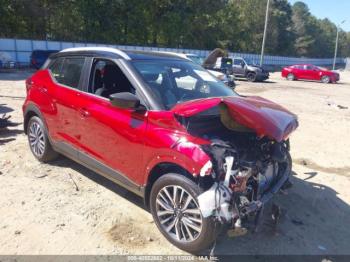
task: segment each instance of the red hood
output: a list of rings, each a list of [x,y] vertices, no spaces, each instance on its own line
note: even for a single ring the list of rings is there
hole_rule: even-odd
[[[204,111],[223,103],[227,106],[231,117],[240,124],[254,130],[259,137],[267,136],[279,142],[286,138],[289,134],[297,128],[298,124],[296,115],[279,105],[263,98],[254,96],[245,97],[241,96],[235,97],[211,98],[201,99],[185,102],[177,105],[171,110],[177,115],[185,117],[190,117]]]

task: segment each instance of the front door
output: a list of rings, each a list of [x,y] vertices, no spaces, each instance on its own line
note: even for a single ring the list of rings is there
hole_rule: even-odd
[[[244,76],[245,74],[245,61],[244,63],[243,59],[234,59],[233,62],[233,74],[239,76]]]
[[[112,61],[103,59],[95,59],[92,64],[90,82],[88,92],[82,94],[78,110],[80,115],[77,122],[80,134],[81,146],[82,144],[80,157],[82,161],[86,161],[92,158],[97,161],[100,169],[104,169],[108,172],[112,170],[116,172],[115,176],[121,175],[124,180],[125,176],[129,182],[140,185],[144,176],[140,173],[143,159],[144,135],[147,123],[146,111],[142,112],[136,112],[130,109],[123,109],[112,106],[108,98],[110,94],[121,92],[130,92],[135,94],[135,89],[124,74],[117,64]]]

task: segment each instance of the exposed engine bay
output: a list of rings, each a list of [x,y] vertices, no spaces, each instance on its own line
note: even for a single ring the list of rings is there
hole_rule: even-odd
[[[288,179],[291,172],[291,158],[289,152],[289,140],[278,142],[266,137],[258,137],[254,131],[239,124],[234,122],[232,118],[226,116],[225,108],[219,106],[189,118],[183,118],[183,123],[187,128],[188,132],[194,135],[205,139],[212,142],[208,145],[202,145],[202,149],[210,156],[211,160],[203,166],[199,180],[200,185],[205,191],[198,198],[200,208],[204,217],[212,216],[223,223],[231,223],[239,227],[242,219],[252,216],[258,217],[263,206],[272,196],[289,183]]]

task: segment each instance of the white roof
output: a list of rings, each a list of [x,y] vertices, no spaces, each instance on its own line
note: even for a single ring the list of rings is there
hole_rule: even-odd
[[[131,58],[124,52],[116,48],[106,47],[72,47],[74,48],[69,48],[61,50],[60,53],[65,52],[69,52],[86,51],[101,51],[114,53],[119,55],[124,58],[128,60],[131,60]]]
[[[192,60],[188,58],[186,54],[182,53],[179,53],[167,51],[152,51],[152,52],[161,54],[170,55],[177,56],[177,57],[185,59],[190,61]]]

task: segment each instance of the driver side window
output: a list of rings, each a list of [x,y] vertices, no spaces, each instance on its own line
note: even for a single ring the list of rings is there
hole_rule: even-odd
[[[119,67],[116,63],[110,60],[106,59],[94,59],[92,67],[90,76],[89,93],[91,93],[108,99],[111,94],[123,92],[127,92],[135,94],[135,89]]]
[[[234,61],[234,65],[239,66],[241,66],[243,62],[243,60],[239,59],[235,59]]]

